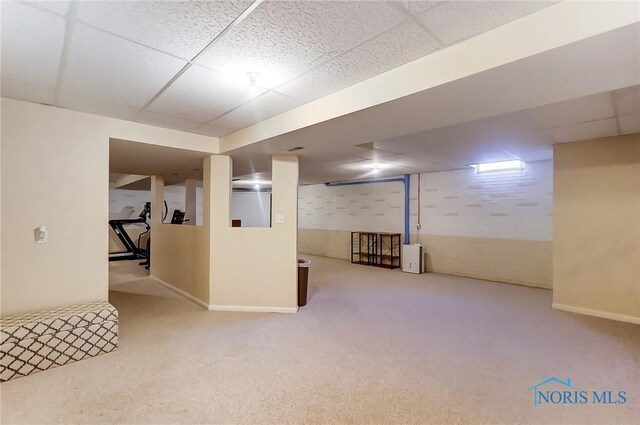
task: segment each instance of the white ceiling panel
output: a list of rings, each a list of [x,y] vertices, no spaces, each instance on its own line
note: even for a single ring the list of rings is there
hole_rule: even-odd
[[[614,101],[617,115],[622,116],[640,113],[640,86],[633,87],[617,90],[613,92]]]
[[[442,0],[438,1],[422,0],[402,0],[397,2],[399,4],[407,11],[413,15],[417,15],[422,13],[434,7],[434,6],[443,4],[446,1]]]
[[[241,1],[120,1],[80,2],[77,16],[78,20],[129,39],[185,59],[190,60],[208,44],[250,5],[251,1],[243,0]]]
[[[258,87],[250,87],[248,80],[234,78],[227,75],[195,65],[190,68],[174,83],[150,106],[149,110],[156,112],[204,123],[209,121],[263,93],[266,90]]]
[[[210,49],[201,59],[200,63],[217,70],[234,75],[243,75],[250,71],[260,74],[259,84],[272,88],[306,71],[337,54],[341,53],[399,23],[405,19],[404,15],[386,2],[337,1],[269,1],[261,4],[253,13]]]
[[[207,136],[216,137],[221,137],[232,132],[233,130],[216,126],[211,124],[205,124],[193,130],[193,132],[199,134]]]
[[[619,117],[620,130],[623,135],[640,133],[640,112],[639,114],[629,115]]]
[[[1,72],[2,78],[45,88],[55,88],[63,48],[65,31],[65,19],[39,9],[12,2],[3,2],[1,14],[1,59],[2,65]]]
[[[419,20],[442,42],[448,45],[500,26],[551,5],[557,2],[551,1],[447,1],[433,8],[420,15]]]
[[[202,123],[197,122],[184,119],[146,111],[140,111],[133,119],[134,121],[145,124],[161,127],[184,131],[192,131],[197,128],[202,126]]]
[[[302,103],[289,97],[273,92],[268,92],[258,97],[211,122],[214,125],[235,129],[240,129],[267,119],[298,106]]]
[[[138,109],[120,105],[104,102],[67,93],[59,93],[56,105],[62,107],[72,110],[110,117],[124,119],[130,119],[134,117],[138,111]]]
[[[551,128],[547,130],[555,142],[561,143],[592,139],[614,136],[618,134],[616,119],[614,118],[609,118],[609,119],[586,122],[561,127]]]
[[[70,44],[66,67],[60,91],[106,102],[139,108],[143,106],[184,66],[186,62],[111,35],[95,30],[82,24],[76,24]]]
[[[303,100],[308,101],[333,92],[428,54],[438,49],[440,45],[417,24],[411,21],[370,40],[342,55],[337,57],[288,83],[276,89],[289,96]]]
[[[12,81],[6,79],[2,79],[0,85],[0,96],[14,99],[46,104],[53,104],[54,94],[54,90],[50,88],[45,88]]]
[[[59,15],[66,16],[68,12],[71,1],[59,0],[50,0],[46,1],[28,1],[25,3],[39,8],[48,10]]]
[[[544,128],[549,128],[569,125],[584,122],[604,119],[613,117],[615,114],[611,94],[607,92],[563,102],[532,109],[531,113],[535,120]]]

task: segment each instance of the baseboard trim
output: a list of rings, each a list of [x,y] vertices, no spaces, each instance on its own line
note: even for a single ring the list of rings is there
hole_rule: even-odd
[[[176,287],[154,276],[150,276],[150,278],[168,289],[204,308],[205,309],[209,309],[209,305],[203,301],[197,298],[183,290]]]
[[[613,313],[597,310],[556,303],[552,303],[552,307],[557,310],[603,318],[618,321],[626,322],[636,324],[640,324],[640,317],[631,316]]]
[[[218,311],[241,312],[258,312],[281,313],[285,313],[294,314],[298,312],[298,307],[274,307],[252,306],[241,306],[219,305],[209,305],[208,309],[212,311]]]

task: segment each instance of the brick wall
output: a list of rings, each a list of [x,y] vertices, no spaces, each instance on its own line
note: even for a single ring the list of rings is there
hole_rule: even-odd
[[[552,161],[529,163],[524,171],[476,175],[473,169],[421,174],[420,206],[418,200],[417,175],[413,175],[411,182],[411,241],[422,243],[427,250],[429,270],[445,273],[540,287],[551,288],[552,246]],[[302,186],[299,191],[299,252],[349,259],[349,230],[404,232],[403,211],[404,198],[402,182],[380,184],[333,187],[322,185]],[[417,230],[418,207],[421,213],[421,231]]]

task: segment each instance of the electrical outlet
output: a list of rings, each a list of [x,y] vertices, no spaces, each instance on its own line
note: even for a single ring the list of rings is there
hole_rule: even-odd
[[[284,222],[284,215],[280,214],[276,214],[275,217],[275,223],[278,224],[283,224]]]

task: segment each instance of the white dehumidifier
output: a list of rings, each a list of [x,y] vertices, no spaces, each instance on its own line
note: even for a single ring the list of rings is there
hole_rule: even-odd
[[[411,245],[403,245],[402,258],[402,271],[410,273],[420,274],[424,272],[424,267],[423,260],[424,256],[423,251],[423,246],[419,244],[413,244]]]

